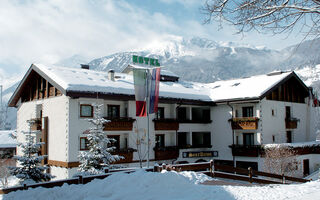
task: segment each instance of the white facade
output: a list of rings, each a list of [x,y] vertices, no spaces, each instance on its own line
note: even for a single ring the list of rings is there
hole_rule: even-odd
[[[291,142],[296,143],[315,141],[316,137],[314,114],[315,110],[309,102],[309,97],[305,98],[305,103],[269,100],[265,97],[239,100],[232,99],[212,101],[197,98],[210,90],[210,85],[202,92],[198,90],[195,97],[191,97],[192,89],[185,94],[185,98],[192,98],[186,99],[160,100],[159,107],[164,111],[159,120],[153,113],[149,117],[149,153],[150,165],[157,163],[177,163],[207,161],[214,159],[218,162],[242,167],[254,163],[258,170],[264,170],[264,157],[259,154],[253,156],[239,155],[232,152],[232,148],[241,148],[245,146],[254,146],[259,147],[266,144]],[[49,82],[61,91],[62,95],[22,102],[21,98],[16,91],[13,98],[20,99],[14,105],[18,107],[17,122],[18,141],[24,141],[23,134],[18,134],[28,129],[27,119],[48,117],[47,133],[48,137],[48,163],[51,167],[50,172],[58,179],[71,177],[77,170],[78,155],[81,148],[81,138],[86,138],[86,131],[91,127],[86,117],[81,117],[80,110],[82,105],[103,104],[102,115],[108,119],[110,106],[117,107],[118,118],[126,118],[134,120],[130,129],[106,130],[106,136],[119,138],[118,150],[135,150],[129,162],[121,163],[116,165],[127,167],[139,166],[139,160],[143,160],[146,167],[147,153],[147,118],[136,117],[136,108],[135,101],[131,98],[110,98],[106,95],[102,97],[96,96],[81,96],[81,89],[79,92],[80,96],[68,95],[67,90],[56,81],[54,76],[45,71],[34,68],[38,73],[47,78]],[[304,160],[308,159],[310,173],[320,167],[320,154],[308,154],[299,156],[302,165]],[[236,128],[232,126],[233,120],[244,118],[257,119],[257,128]],[[297,127],[286,129],[286,120],[289,110],[290,118],[297,120]],[[279,80],[272,76],[273,80],[280,81],[286,77],[282,74]],[[302,176],[303,166],[298,176]],[[156,130],[156,123],[161,127]],[[19,147],[16,154],[21,154]],[[117,87],[117,82],[113,84]],[[214,95],[214,91],[209,95]],[[172,98],[176,96],[172,94]]]

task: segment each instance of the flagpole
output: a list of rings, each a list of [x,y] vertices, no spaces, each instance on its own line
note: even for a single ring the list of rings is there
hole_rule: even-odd
[[[150,97],[149,84],[150,80],[149,82],[150,77],[149,75],[149,71],[147,68],[146,72],[147,70],[147,102],[146,106],[147,104],[147,110],[146,108],[147,112],[147,166],[149,169],[149,152],[150,148],[149,133],[150,130],[149,125],[149,115]]]

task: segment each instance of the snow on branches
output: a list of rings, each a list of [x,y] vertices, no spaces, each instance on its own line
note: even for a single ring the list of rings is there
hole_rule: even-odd
[[[270,31],[276,34],[284,32],[292,32],[296,26],[300,26],[300,31],[304,32],[308,35],[314,35],[318,37],[320,33],[320,0],[276,0],[278,1],[270,0],[241,0],[237,1],[225,0],[207,0],[203,8],[204,13],[207,15],[206,23],[213,21],[217,21],[219,22],[226,21],[233,25],[238,29],[238,33],[241,33],[253,30],[262,31]]]
[[[9,167],[10,173],[11,175],[15,176],[20,179],[20,184],[32,183],[36,182],[49,181],[53,176],[48,173],[43,172],[49,167],[41,166],[41,162],[45,157],[47,155],[38,155],[40,147],[41,149],[42,142],[35,142],[36,136],[40,131],[32,131],[31,128],[35,121],[36,120],[28,120],[29,131],[25,131],[21,132],[25,135],[26,142],[18,144],[21,148],[22,154],[21,156],[15,156],[14,158],[18,161],[21,166],[15,167]]]
[[[89,134],[87,134],[88,146],[88,151],[80,151],[78,158],[80,162],[79,169],[79,173],[75,176],[82,175],[88,175],[99,174],[104,173],[104,168],[109,166],[110,164],[123,158],[123,157],[116,155],[111,154],[116,148],[111,146],[115,139],[106,137],[106,135],[103,130],[104,128],[104,124],[110,122],[101,116],[101,108],[103,105],[94,104],[93,107],[94,111],[94,115],[93,119],[87,119],[93,125],[89,130]]]

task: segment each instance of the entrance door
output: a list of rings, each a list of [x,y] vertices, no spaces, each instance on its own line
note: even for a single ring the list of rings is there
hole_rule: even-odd
[[[309,159],[305,159],[304,161],[303,159],[303,172],[304,176],[306,176],[310,174],[309,167]]]

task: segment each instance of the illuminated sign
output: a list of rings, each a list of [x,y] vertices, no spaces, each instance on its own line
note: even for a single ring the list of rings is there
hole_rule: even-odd
[[[218,151],[202,151],[200,152],[183,152],[182,156],[184,157],[182,158],[187,158],[202,157],[218,157]]]
[[[158,59],[151,58],[139,56],[133,55],[133,58],[132,56],[133,63],[142,64],[144,64],[154,66],[160,66],[160,64],[158,60]]]

